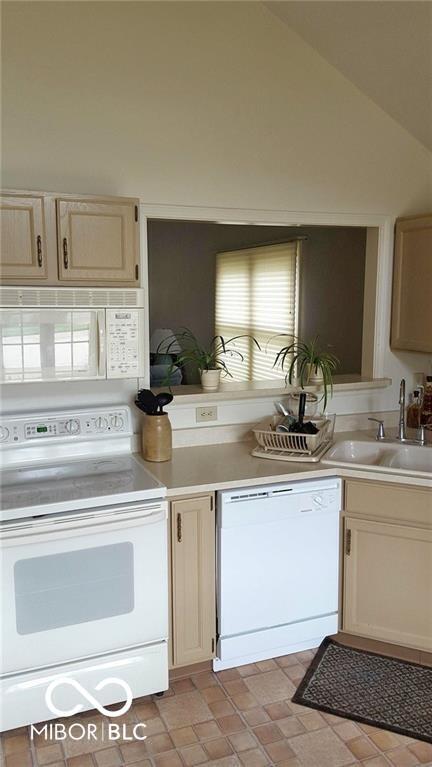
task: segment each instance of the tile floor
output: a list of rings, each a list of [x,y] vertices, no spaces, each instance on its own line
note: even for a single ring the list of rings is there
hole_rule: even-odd
[[[116,722],[126,725],[126,734],[138,721],[147,723],[147,741],[111,742],[67,739],[63,743],[46,741],[41,736],[30,742],[27,727],[4,733],[1,739],[1,764],[10,767],[189,767],[204,765],[223,767],[343,767],[356,764],[366,767],[414,767],[420,765],[432,767],[432,745],[319,712],[291,703],[291,697],[313,656],[312,650],[213,674],[205,672],[173,682],[171,688],[162,698],[150,697],[136,700],[130,711]],[[104,718],[98,714],[90,712],[73,721],[84,723],[93,722],[100,728]]]

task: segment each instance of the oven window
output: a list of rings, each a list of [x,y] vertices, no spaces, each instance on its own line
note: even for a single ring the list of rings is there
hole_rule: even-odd
[[[109,618],[131,612],[134,608],[133,545],[129,541],[115,544],[20,560],[15,564],[14,573],[17,632],[22,635]]]

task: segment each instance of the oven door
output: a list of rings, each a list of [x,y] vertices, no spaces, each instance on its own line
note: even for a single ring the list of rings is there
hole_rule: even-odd
[[[154,501],[80,512],[28,519],[1,525],[2,613],[2,673],[38,668],[166,639],[168,635],[167,524],[167,502]]]

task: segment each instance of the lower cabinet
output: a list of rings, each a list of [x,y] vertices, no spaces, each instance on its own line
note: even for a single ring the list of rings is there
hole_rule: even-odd
[[[184,498],[172,501],[170,511],[171,535],[171,655],[172,667],[184,666],[208,660],[214,656],[216,641],[215,535],[215,515],[213,494],[198,497]]]
[[[346,483],[351,486],[345,497],[360,500],[353,512],[348,508],[345,513],[344,533],[343,631],[371,638],[428,651],[432,651],[432,493],[423,489],[409,488],[402,485],[399,503],[395,486],[376,485],[376,492],[381,501],[376,509],[372,502],[362,508],[361,497],[370,501],[374,492],[373,483],[350,482]],[[428,510],[429,519],[427,524],[422,523]],[[393,500],[391,504],[385,503],[386,495]],[[411,491],[411,504],[406,502]]]

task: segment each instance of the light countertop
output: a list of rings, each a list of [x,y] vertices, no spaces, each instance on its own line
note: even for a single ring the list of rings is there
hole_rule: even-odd
[[[322,477],[335,476],[369,479],[379,482],[387,482],[413,485],[432,488],[432,479],[413,477],[406,475],[357,469],[353,467],[326,466],[321,463],[301,463],[286,461],[269,460],[252,456],[251,451],[256,444],[252,441],[202,446],[174,448],[172,460],[168,462],[158,463],[142,461],[148,470],[167,487],[169,497],[181,495],[201,493],[233,488]],[[350,439],[374,440],[373,431],[352,431],[335,433],[335,441]]]

